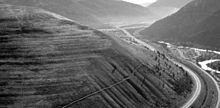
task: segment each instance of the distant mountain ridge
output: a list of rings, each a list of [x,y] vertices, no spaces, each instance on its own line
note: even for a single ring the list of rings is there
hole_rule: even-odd
[[[146,36],[142,37],[145,38],[156,40],[165,40],[181,42],[193,42],[193,43],[201,45],[220,49],[219,38],[219,32],[218,32],[220,28],[219,25],[220,20],[219,17],[220,5],[220,1],[218,0],[195,0],[190,3],[181,9],[181,10],[174,14],[155,23],[151,26],[142,32],[141,34]]]
[[[184,6],[191,1],[194,1],[192,0],[157,0],[157,1],[149,6],[149,8],[154,7],[162,7],[160,6],[167,7],[171,7],[180,8]]]
[[[176,12],[181,8],[191,1],[193,0],[157,0],[156,2],[148,6],[147,8],[155,14],[160,18],[163,18],[168,16]]]
[[[142,19],[139,22],[144,21],[146,21],[151,15],[152,17],[152,13],[145,8],[141,6],[126,2],[117,0],[2,0],[2,2],[10,4],[18,5],[31,6],[45,9],[49,11],[54,12],[84,24],[92,26],[97,26],[105,24],[116,24],[124,21],[124,23],[138,22],[138,21],[137,19]]]

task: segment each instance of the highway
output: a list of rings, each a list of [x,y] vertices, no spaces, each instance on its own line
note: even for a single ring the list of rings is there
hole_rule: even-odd
[[[210,79],[211,79],[212,83],[214,83],[215,87],[217,91],[217,100],[215,108],[219,108],[220,106],[219,107],[220,103],[220,88],[216,80],[207,72],[201,68],[196,64],[191,61],[188,60],[184,55],[181,50],[177,49],[178,52],[180,56],[185,63],[181,63],[174,61],[176,64],[181,65],[181,67],[182,67],[190,73],[191,73],[192,77],[194,77],[194,79],[196,81],[196,85],[200,84],[199,85],[200,88],[201,86],[201,80],[200,83],[198,83],[199,81],[198,77],[196,77],[194,76],[198,76],[199,75],[194,73],[201,73],[203,74]],[[200,94],[198,93],[201,92],[201,89],[199,90],[195,90],[193,94],[194,94],[188,101],[188,102],[184,104],[181,108],[188,108],[193,105],[193,104],[196,100],[197,99],[198,99]],[[209,87],[212,85],[206,85],[205,86]],[[171,61],[173,61],[172,58]],[[196,88],[198,89],[198,87]],[[206,98],[208,98],[207,96]]]
[[[201,90],[202,86],[201,81],[197,74],[194,73],[196,72],[194,72],[186,66],[176,61],[177,60],[170,59],[172,62],[180,66],[189,73],[189,74],[192,78],[194,82],[195,86],[194,88],[195,88],[192,94],[193,94],[190,98],[181,108],[188,108],[193,105],[193,104],[198,98],[201,92]],[[107,30],[109,29],[103,29],[100,31],[115,31],[119,30],[124,32],[127,36],[132,38],[132,40],[134,40],[139,43],[137,44],[143,47],[146,47],[151,50],[155,52],[157,50],[154,47],[148,44],[147,43],[140,40],[136,38],[126,30],[122,28],[118,27],[117,26],[115,30],[111,29]]]
[[[189,61],[191,65],[192,64],[195,68],[196,66],[199,70],[205,74],[210,78],[211,78],[215,85],[218,92],[217,99],[218,97],[217,103],[215,108],[220,108],[219,104],[220,106],[220,88],[216,80],[208,73],[202,69],[194,63],[193,63]]]
[[[197,65],[191,61],[187,60],[187,59],[182,52],[178,49],[177,49],[182,59],[183,58],[185,61],[186,62],[190,65],[197,69],[198,70],[202,73],[209,77],[215,85],[217,90],[218,96],[217,94],[218,101],[217,99],[216,107],[214,108],[220,108],[220,87],[217,81],[207,72],[203,69],[201,68]],[[186,106],[185,108],[187,108]]]
[[[193,91],[193,95],[191,97],[187,102],[188,103],[186,103],[180,108],[188,108],[196,101],[199,96],[200,95],[202,86],[201,85],[201,81],[199,77],[198,78],[197,74],[194,73],[196,72],[194,72],[190,69],[184,65],[176,61],[170,60],[172,61],[176,64],[178,65],[188,72],[188,75],[189,73],[192,78],[193,78],[195,85],[195,90]]]
[[[172,62],[178,65],[188,72],[189,75],[193,78],[195,85],[195,90],[193,91],[193,95],[191,97],[187,102],[188,103],[186,103],[180,108],[188,108],[196,101],[199,96],[201,92],[201,87],[202,89],[201,84],[201,82],[199,78],[195,73],[196,72],[194,72],[188,68],[184,65],[176,61],[170,59]],[[136,36],[133,36],[128,32],[124,29],[118,28],[119,29],[123,31],[123,32],[129,36],[133,37],[134,38],[135,38],[136,41],[144,46],[149,48],[150,50],[155,51],[157,50],[152,46],[136,38],[135,37]]]
[[[215,87],[215,88],[217,91],[217,101],[215,107],[216,108],[220,108],[220,88],[217,81],[207,72],[194,63],[190,61],[188,61],[186,57],[181,53],[182,52],[178,50],[178,51],[180,54],[180,55],[184,62],[185,62],[190,65],[189,66],[176,61],[177,60],[170,59],[171,61],[180,66],[190,74],[194,81],[195,85],[195,90],[193,91],[193,95],[191,97],[181,108],[188,108],[193,105],[196,100],[198,99],[201,92],[202,85],[201,83],[201,79],[198,77],[202,77],[195,73],[201,73],[203,74],[210,79],[211,79],[212,82],[213,83],[214,83]],[[141,29],[134,32],[137,35],[139,35],[139,33],[137,33],[144,29]],[[127,34],[131,36],[131,34],[125,30],[121,30],[123,31]],[[209,86],[209,83],[211,83],[211,81],[204,86],[210,87],[212,85],[210,84]],[[192,69],[194,69],[193,68],[195,68],[197,69],[193,71]],[[153,48],[153,47],[151,48],[155,50],[157,50]],[[143,43],[145,42],[141,42],[139,43]],[[210,97],[206,97],[207,99]],[[192,68],[190,68],[192,67],[194,67]]]
[[[126,30],[122,28],[118,27],[114,28],[116,29],[99,29],[99,30],[104,32],[109,31],[118,31],[119,30],[126,34],[126,36],[130,37],[132,41],[133,41],[137,42],[133,44],[137,44],[143,47],[150,49],[152,51],[156,51],[156,49],[145,42],[142,41],[136,38]]]

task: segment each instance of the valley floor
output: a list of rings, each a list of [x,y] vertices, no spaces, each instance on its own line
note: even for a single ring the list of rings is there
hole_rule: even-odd
[[[161,47],[163,51],[164,51],[169,55],[177,59],[181,58],[182,59],[181,62],[188,67],[196,72],[200,77],[203,81],[203,88],[207,88],[205,89],[207,90],[202,92],[207,94],[197,99],[201,101],[199,103],[197,100],[197,104],[194,104],[195,108],[203,106],[204,108],[208,107],[213,108],[219,108],[220,100],[220,89],[219,84],[220,86],[220,81],[218,77],[219,71],[213,69],[207,66],[209,64],[214,62],[219,61],[219,52],[217,51],[207,50],[203,49],[186,47],[182,46],[177,46],[166,42],[160,41],[157,43],[162,44],[160,45],[164,47]],[[210,92],[212,92],[212,95],[209,95]],[[212,101],[209,100],[211,99]],[[201,106],[198,105],[200,104]],[[211,106],[214,105],[216,106]]]

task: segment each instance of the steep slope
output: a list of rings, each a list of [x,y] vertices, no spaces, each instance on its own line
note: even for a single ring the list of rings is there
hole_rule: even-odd
[[[191,42],[206,46],[209,46],[213,48],[218,48],[216,49],[220,50],[220,43],[219,45],[220,39],[220,24],[217,22],[220,22],[220,10],[216,12],[207,18],[196,26],[191,34],[188,39],[185,40],[187,41],[191,41]]]
[[[61,0],[27,0],[1,0],[5,2],[5,3],[17,5],[32,6],[42,8],[59,14],[84,24],[92,26],[97,26],[102,25],[101,23],[109,24],[113,24],[136,23],[146,21],[151,14],[148,10],[141,6],[117,0]],[[121,19],[125,18],[128,20],[123,20]]]
[[[147,7],[147,8],[153,12],[155,14],[156,14],[161,18],[166,17],[176,12],[181,8],[191,1],[193,0],[156,0],[158,1],[154,3]]]
[[[181,68],[171,63],[163,54],[150,51],[122,41],[116,37],[106,35],[101,32],[76,23],[61,16],[39,9],[28,7],[5,5],[0,5],[0,55],[0,107],[43,108],[59,108],[68,105],[74,108],[136,108],[150,107],[153,108],[165,107],[170,108],[175,106],[180,102],[184,102],[185,96],[191,91],[192,81],[186,72]]]
[[[211,18],[215,16],[216,12],[220,10],[220,1],[218,0],[195,0],[190,3],[184,7],[178,12],[173,15],[159,21],[155,23],[150,27],[141,33],[146,36],[145,38],[160,40],[166,40],[179,41],[181,42],[185,40],[186,41],[196,41],[196,36],[198,40],[199,37],[200,39],[199,44],[205,45],[207,45],[207,41],[205,44],[201,41],[205,41],[208,38],[210,38],[209,40],[211,40],[215,42],[219,34],[209,33],[211,35],[206,34],[203,34],[203,38],[205,35],[207,36],[203,39],[198,35],[201,35],[201,31],[202,32],[210,31],[213,27],[217,29],[218,27],[218,22],[219,21],[214,18],[217,24],[213,24],[211,28],[208,28],[212,25],[208,26],[205,24],[209,23],[213,23],[213,21],[211,22],[207,22],[208,19],[213,19]],[[213,45],[211,41],[210,41],[208,45],[212,47],[218,47],[219,49],[219,46]],[[201,26],[199,25],[203,25],[203,28],[199,29]],[[191,40],[191,39],[195,38],[195,40]],[[216,38],[211,38],[213,36]]]

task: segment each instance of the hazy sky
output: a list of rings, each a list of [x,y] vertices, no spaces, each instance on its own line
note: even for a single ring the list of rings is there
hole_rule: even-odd
[[[122,0],[125,1],[137,4],[150,3],[152,3],[158,0]]]

